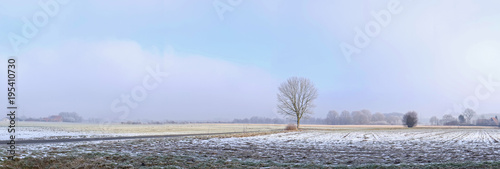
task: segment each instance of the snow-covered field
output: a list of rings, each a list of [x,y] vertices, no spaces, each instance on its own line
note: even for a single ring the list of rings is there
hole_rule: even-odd
[[[198,140],[185,145],[200,145],[200,147],[207,147],[208,150],[227,149],[228,156],[243,158],[250,154],[256,158],[265,158],[284,162],[301,163],[354,164],[365,164],[369,163],[388,164],[404,162],[410,163],[455,162],[474,161],[495,161],[500,159],[500,129],[397,129],[395,130],[322,131],[294,132],[244,138],[230,138],[222,139]]]
[[[272,161],[277,163],[288,164],[342,165],[375,164],[397,164],[402,163],[415,164],[461,162],[475,162],[496,161],[500,160],[500,129],[451,129],[429,128],[407,129],[397,128],[393,129],[389,128],[367,129],[353,128],[355,129],[321,130],[310,130],[295,132],[289,132],[248,137],[217,138],[202,138],[198,137],[128,140],[70,143],[48,144],[40,144],[20,146],[21,153],[37,156],[64,155],[95,152],[114,154],[125,154],[133,157],[138,156],[144,157],[175,156],[189,157],[194,162],[214,160],[264,162]]]

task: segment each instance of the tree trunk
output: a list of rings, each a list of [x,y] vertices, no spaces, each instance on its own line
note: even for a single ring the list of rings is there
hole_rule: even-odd
[[[300,119],[298,117],[297,119],[297,131],[299,129],[300,123]]]

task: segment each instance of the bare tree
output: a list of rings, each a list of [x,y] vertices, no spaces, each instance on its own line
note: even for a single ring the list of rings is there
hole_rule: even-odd
[[[352,122],[357,125],[365,125],[369,123],[370,121],[370,117],[366,112],[358,111],[353,111],[352,114]]]
[[[352,121],[351,114],[349,111],[346,110],[342,111],[342,112],[340,116],[340,124],[343,125],[347,125],[351,124]]]
[[[454,122],[458,123],[458,122],[457,118],[454,117],[450,114],[445,114],[444,116],[443,114],[442,120],[442,124],[445,125],[452,125],[456,123]]]
[[[378,112],[372,115],[372,121],[375,122],[385,121],[385,117],[382,113]]]
[[[328,115],[327,113],[326,123],[330,125],[338,125],[339,121],[339,116],[338,112],[337,112],[333,110],[331,111],[329,111]]]
[[[402,116],[390,115],[388,116],[386,116],[386,122],[389,124],[394,125],[401,124],[402,118]]]
[[[83,120],[83,118],[75,112],[63,112],[59,113],[59,116],[61,116],[64,123],[65,122],[82,122]]]
[[[313,114],[312,109],[314,106],[313,101],[318,97],[317,90],[312,82],[308,78],[291,77],[279,87],[279,93],[277,94],[278,100],[278,112],[285,115],[294,118],[297,122],[297,128],[301,127],[300,126],[300,121],[303,117],[307,117],[308,114]]]
[[[368,118],[368,122],[367,122],[368,124],[371,119],[372,114],[370,110],[364,109],[360,111],[363,113],[361,114],[363,114]]]
[[[415,111],[411,111],[407,113],[406,113],[403,117],[402,121],[404,125],[410,128],[411,128],[417,125],[418,121],[418,115]]]
[[[434,116],[430,118],[430,121],[431,125],[438,125],[439,119],[435,116]]]
[[[473,110],[469,108],[468,108],[464,110],[463,115],[467,121],[469,124],[470,122],[470,121],[476,114],[477,113]]]

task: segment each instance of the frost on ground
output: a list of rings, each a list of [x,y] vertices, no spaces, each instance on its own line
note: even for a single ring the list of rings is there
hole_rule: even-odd
[[[85,138],[107,137],[130,136],[166,135],[185,134],[204,134],[217,133],[240,132],[247,132],[268,131],[284,128],[280,125],[262,125],[240,124],[176,124],[154,125],[133,125],[111,124],[94,124],[72,123],[61,123],[39,122],[19,122],[21,123],[15,127],[16,132],[15,134],[17,140],[49,140],[62,139]],[[7,131],[8,127],[8,123],[0,123],[0,130]],[[9,140],[10,134],[0,135],[0,140]]]
[[[500,129],[379,129],[377,130],[325,130],[290,132],[249,137],[233,138],[201,138],[197,137],[109,141],[70,143],[19,145],[20,154],[39,157],[76,155],[80,153],[96,153],[119,154],[135,157],[145,157],[149,158],[170,156],[190,158],[189,162],[194,163],[213,160],[234,161],[267,162],[271,161],[275,163],[286,164],[308,164],[332,166],[339,165],[380,164],[397,164],[402,163],[413,164],[498,161],[500,156]]]
[[[323,131],[316,131],[285,133],[245,138],[236,138],[201,140],[195,140],[188,144],[177,143],[179,147],[197,145],[201,149],[205,148],[208,153],[213,152],[221,153],[227,156],[244,159],[248,158],[255,159],[278,161],[286,163],[310,163],[333,164],[368,164],[375,163],[380,164],[409,163],[431,163],[475,161],[495,161],[500,159],[500,130],[496,129],[466,130],[457,130],[453,129],[441,130],[399,130],[345,131],[341,132]]]

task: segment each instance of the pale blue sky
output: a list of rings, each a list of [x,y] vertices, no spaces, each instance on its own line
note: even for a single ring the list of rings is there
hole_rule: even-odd
[[[113,0],[104,2],[99,0],[58,2],[59,9],[37,33],[15,51],[9,39],[9,32],[22,36],[24,16],[31,22],[34,15],[44,11],[37,1],[19,2],[2,0],[0,7],[0,55],[4,57],[17,55],[20,64],[19,101],[23,113],[28,116],[45,116],[63,111],[75,111],[87,117],[98,117],[115,118],[123,114],[112,110],[113,106],[125,106],[125,104],[113,105],[113,101],[141,85],[149,67],[154,69],[159,63],[161,70],[170,74],[155,89],[147,91],[147,97],[126,115],[126,119],[219,120],[257,116],[280,117],[275,111],[277,86],[290,76],[300,76],[310,78],[319,89],[319,97],[316,103],[315,116],[324,117],[329,110],[353,110],[368,109],[374,112],[403,112],[414,110],[425,116],[441,116],[449,111],[455,115],[459,114],[452,105],[461,104],[470,96],[475,97],[476,88],[482,85],[480,78],[487,79],[490,74],[494,82],[500,81],[500,22],[499,1],[440,0],[436,1],[334,1],[270,0],[252,1],[244,0],[223,15],[225,19],[220,19],[213,5],[214,0],[192,1],[123,1]],[[389,9],[388,4],[399,2],[400,13],[390,15],[392,20],[375,36],[370,38],[370,43],[348,61],[339,47],[341,43],[354,44],[356,26],[363,31],[367,24],[376,20],[371,13]],[[479,113],[500,113],[500,86],[493,85],[492,90],[481,86],[480,93],[490,95],[478,100],[479,104],[474,106]]]

